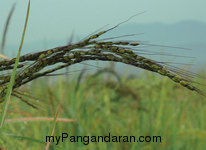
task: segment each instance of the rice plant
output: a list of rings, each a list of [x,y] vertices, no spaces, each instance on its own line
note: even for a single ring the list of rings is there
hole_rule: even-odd
[[[156,61],[143,56],[135,49],[140,46],[145,44],[133,41],[114,41],[115,38],[110,38],[99,40],[99,37],[116,28],[120,25],[130,20],[133,16],[123,22],[122,22],[111,28],[102,31],[92,35],[87,38],[80,41],[76,43],[50,49],[39,52],[24,55],[19,57],[19,62],[17,66],[18,69],[15,78],[12,95],[17,96],[16,91],[19,87],[33,80],[43,76],[47,76],[52,75],[52,73],[56,71],[70,66],[76,64],[86,61],[92,60],[99,61],[104,61],[119,62],[140,68],[150,71],[169,78],[180,85],[185,87],[189,90],[194,91],[204,96],[206,95],[202,90],[196,87],[195,84],[201,84],[196,82],[191,78],[197,77],[201,78],[198,74],[173,66],[167,63],[161,62]],[[14,67],[17,58],[13,58],[9,60],[7,59],[0,61],[0,70],[2,75],[0,77],[0,102],[4,101],[11,75],[11,74],[5,72],[11,71]]]
[[[15,7],[14,4],[8,16],[8,17],[3,36],[1,48],[2,52],[3,60],[1,58],[0,65],[0,103],[4,102],[6,95],[8,91],[8,87],[12,74],[13,68],[17,67],[17,73],[13,72],[13,77],[15,77],[11,94],[12,95],[21,99],[21,100],[34,108],[38,107],[30,103],[23,98],[28,95],[19,91],[18,88],[35,79],[46,76],[55,76],[59,74],[52,74],[54,72],[73,65],[81,63],[85,61],[103,61],[118,62],[133,66],[152,72],[154,72],[162,76],[165,76],[169,78],[174,82],[186,88],[191,91],[194,91],[204,96],[205,96],[205,92],[200,88],[196,85],[204,85],[195,81],[195,78],[204,78],[197,74],[187,70],[174,66],[167,62],[160,62],[149,58],[144,56],[145,53],[153,55],[163,55],[145,50],[139,50],[138,47],[149,45],[141,42],[135,41],[116,40],[117,38],[134,36],[135,34],[126,35],[115,37],[111,37],[103,39],[98,38],[100,37],[108,32],[117,28],[122,24],[127,22],[139,14],[137,14],[120,23],[115,26],[91,35],[88,37],[78,42],[74,43],[69,42],[69,44],[64,46],[54,48],[34,53],[31,53],[21,56],[20,55],[15,58],[10,59],[3,55],[3,51],[7,32],[9,23]],[[164,55],[168,56],[183,57],[178,55],[164,54]],[[22,43],[20,47],[21,50]]]
[[[75,97],[60,108],[61,100],[54,99],[59,104],[55,114],[54,118],[48,117],[50,114],[46,117],[11,118],[6,120],[7,123],[12,122],[49,121],[53,121],[53,129],[45,124],[39,127],[35,124],[29,125],[29,130],[23,130],[31,135],[13,135],[13,138],[17,138],[39,144],[44,145],[44,141],[35,139],[37,137],[26,137],[36,134],[41,128],[51,128],[50,135],[54,134],[57,122],[77,122],[81,127],[81,122],[89,122],[85,126],[86,130],[93,130],[85,133],[101,134],[102,122],[93,117],[94,114],[103,118],[103,122],[110,124],[118,131],[121,129],[121,123],[127,125],[128,121],[126,114],[129,112],[131,114],[129,124],[133,126],[133,131],[128,129],[124,134],[133,133],[138,130],[138,134],[144,130],[144,134],[152,134],[152,127],[157,128],[165,125],[165,129],[159,129],[164,132],[164,136],[174,143],[179,143],[178,139],[170,139],[169,133],[176,135],[180,133],[175,129],[179,126],[178,122],[171,123],[170,117],[173,115],[175,119],[183,121],[180,124],[186,120],[184,116],[185,114],[181,108],[186,107],[182,103],[191,104],[183,101],[180,106],[178,104],[174,105],[163,106],[163,100],[169,101],[167,94],[173,90],[174,86],[168,87],[169,83],[166,79],[163,84],[164,92],[159,92],[159,86],[153,89],[152,84],[153,80],[150,77],[148,83],[140,79],[122,81],[122,77],[116,72],[110,69],[98,70],[95,74],[86,78],[82,86],[80,82],[85,70],[80,73],[76,85],[69,83],[71,89],[69,95],[77,95],[80,93],[79,99],[74,96]],[[35,109],[39,109],[40,106],[27,99],[37,99],[31,93],[23,92],[19,89],[28,83],[41,77],[46,77],[51,76],[51,78],[60,75],[66,75],[71,72],[54,73],[57,71],[87,61],[98,61],[117,62],[140,68],[149,72],[153,72],[162,77],[168,78],[177,85],[184,87],[190,91],[193,91],[203,96],[206,96],[204,89],[199,87],[205,85],[195,80],[199,78],[205,79],[205,78],[188,70],[177,67],[169,63],[152,59],[147,55],[162,55],[161,53],[157,53],[146,50],[140,50],[140,46],[155,46],[142,42],[127,40],[115,40],[118,38],[135,36],[136,34],[126,35],[101,39],[101,37],[109,32],[118,28],[121,24],[125,23],[137,15],[131,17],[113,27],[92,34],[80,41],[63,46],[45,50],[20,56],[27,21],[25,21],[25,26],[19,50],[18,56],[13,58],[9,58],[3,55],[8,27],[12,15],[15,7],[15,4],[9,13],[2,40],[0,60],[0,103],[7,103],[10,94]],[[135,101],[134,106],[132,101],[123,101],[129,105],[123,106],[122,101],[119,103],[111,104],[112,110],[109,103],[106,107],[107,110],[115,112],[108,117],[104,111],[100,106],[105,105],[101,101],[97,104],[92,105],[93,109],[86,110],[86,105],[88,97],[84,98],[86,89],[92,90],[96,90],[100,97],[104,96],[105,92],[99,93],[104,89],[112,89],[117,95],[106,95],[114,101],[118,101],[122,98],[129,96]],[[75,119],[61,118],[56,118],[59,110],[67,112],[67,106],[72,105],[78,99],[78,107],[75,111],[76,115],[74,118],[72,113],[66,114]],[[202,127],[200,131],[204,131],[204,114],[203,107],[204,102],[199,101],[196,107],[186,105],[189,111],[197,109],[196,113],[200,113],[202,117],[199,121]],[[117,80],[116,82],[105,80],[98,80],[99,84],[92,88],[96,78],[101,74],[106,72],[113,74]],[[147,100],[148,94],[144,89],[137,91],[136,85],[141,83],[150,86],[148,92],[156,93],[160,99],[157,104],[155,97]],[[79,130],[77,134],[82,132],[77,124],[65,124],[69,129]],[[56,93],[49,92],[46,94],[50,97],[46,100],[50,105],[51,99]],[[125,149],[136,149],[135,145],[125,145]],[[44,81],[44,85],[41,90],[46,89],[45,91],[51,90]],[[166,56],[182,57],[183,56],[168,54],[162,54]],[[56,104],[51,104],[49,109],[54,110]],[[192,125],[197,126],[192,119],[188,121]],[[166,140],[163,146],[163,149],[169,146]],[[116,125],[115,118],[120,121],[120,126]],[[146,97],[144,102],[141,101],[142,94]],[[133,82],[133,86],[127,86],[128,82]],[[121,149],[122,145],[112,146]],[[195,146],[202,146],[200,141]],[[0,113],[4,112],[5,105],[1,110]],[[153,116],[157,111],[158,110],[157,116],[153,118]],[[90,124],[98,124],[94,127],[91,127]],[[18,132],[18,125],[17,125],[14,130]],[[194,118],[196,118],[196,114],[190,114]],[[144,123],[149,129],[143,128]],[[38,138],[45,134],[39,133]],[[28,19],[29,5],[26,18]],[[171,125],[168,130],[166,125]],[[65,84],[63,88],[69,88]],[[0,150],[2,142],[0,138]],[[146,117],[151,114],[150,119]],[[52,142],[50,147],[54,148]],[[176,47],[167,47],[171,49]],[[149,106],[154,109],[148,109]],[[47,143],[47,149],[50,143]],[[72,146],[74,150],[76,146]],[[164,96],[159,96],[163,93]],[[3,135],[0,131],[0,136]],[[163,45],[156,45],[160,47]],[[31,112],[35,110],[28,110]],[[118,134],[123,132],[116,132]],[[13,140],[12,143],[16,144]],[[19,126],[25,126],[21,124]],[[174,113],[176,111],[179,113]],[[84,119],[88,117],[89,119]]]

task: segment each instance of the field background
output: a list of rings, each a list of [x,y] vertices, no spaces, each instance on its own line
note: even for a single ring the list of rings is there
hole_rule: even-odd
[[[162,143],[90,143],[86,146],[81,143],[60,142],[57,146],[54,143],[50,145],[50,149],[126,149],[138,149],[149,150],[154,149],[171,150],[192,149],[204,150],[206,147],[205,139],[206,135],[206,119],[205,121],[206,105],[205,98],[199,95],[177,85],[165,77],[161,77],[156,74],[143,71],[138,75],[133,75],[126,73],[121,76],[119,81],[117,76],[107,72],[100,73],[94,76],[95,73],[87,73],[79,79],[79,74],[56,77],[54,82],[54,77],[46,77],[38,79],[29,84],[24,86],[21,90],[30,90],[33,97],[39,97],[39,102],[32,100],[29,101],[38,104],[40,109],[36,110],[23,103],[18,99],[12,98],[7,115],[7,119],[17,118],[38,117],[54,117],[57,106],[60,102],[59,117],[64,118],[75,119],[75,122],[57,122],[54,135],[61,135],[62,132],[67,132],[72,135],[106,135],[110,132],[113,135],[151,135],[160,135],[162,138]],[[21,121],[17,122],[5,122],[4,131],[1,136],[0,143],[2,149],[28,149],[35,150],[44,148],[45,136],[49,135],[53,126],[53,122],[49,121],[38,121],[26,122]]]
[[[122,136],[126,135],[147,136],[162,136],[162,143],[90,143],[86,146],[81,143],[60,142],[58,146],[51,142],[50,149],[69,149],[74,150],[79,149],[120,150],[118,149],[131,150],[206,150],[206,120],[204,115],[206,114],[206,98],[177,85],[167,78],[159,75],[117,63],[111,63],[108,71],[99,72],[94,70],[81,71],[82,67],[79,66],[73,67],[80,71],[74,72],[69,67],[69,74],[62,76],[43,77],[21,87],[20,90],[25,92],[25,99],[39,107],[39,110],[34,109],[13,96],[9,105],[5,123],[0,133],[0,150],[9,150],[18,149],[33,150],[45,148],[45,137],[51,134],[54,123],[48,119],[53,118],[58,110],[58,118],[72,119],[74,121],[68,122],[57,122],[55,128],[54,135],[61,135],[62,132],[66,132],[72,135],[93,136],[108,135],[109,131],[112,135]],[[206,36],[205,1],[199,0],[195,2],[186,0],[179,1],[175,0],[169,1],[157,0],[153,2],[149,1],[118,1],[107,0],[101,1],[91,0],[82,2],[70,0],[62,0],[61,3],[56,0],[44,1],[40,0],[36,0],[31,2],[31,8],[27,30],[22,51],[22,54],[31,53],[68,44],[68,42],[72,34],[74,35],[72,40],[75,42],[92,33],[104,25],[108,23],[112,26],[124,20],[130,16],[146,10],[148,13],[141,15],[113,31],[109,33],[103,38],[130,34],[138,34],[138,36],[126,38],[124,37],[120,40],[134,40],[139,42],[157,44],[158,46],[150,45],[146,45],[143,50],[149,50],[177,55],[190,56],[196,57],[188,60],[186,57],[171,57],[167,54],[158,56],[154,55],[146,55],[147,58],[163,61],[174,62],[177,67],[189,69],[200,74],[205,77],[205,58]],[[5,44],[4,54],[9,57],[16,56],[20,41],[26,12],[27,0],[18,2],[10,23]],[[0,19],[0,31],[2,36],[5,26],[3,26],[8,16],[8,13],[15,1],[0,1],[0,8],[1,12]],[[184,51],[183,49],[167,47],[161,45],[175,46],[193,49],[191,51]],[[197,65],[182,66],[177,63],[193,63]],[[202,84],[206,85],[205,79],[198,81]],[[33,117],[38,117],[34,122],[28,119]],[[105,63],[100,63],[100,67],[106,67]],[[27,121],[21,121],[21,118],[26,118]],[[39,118],[46,117],[43,121]],[[205,90],[205,85],[201,87]],[[94,65],[93,61],[90,65]]]

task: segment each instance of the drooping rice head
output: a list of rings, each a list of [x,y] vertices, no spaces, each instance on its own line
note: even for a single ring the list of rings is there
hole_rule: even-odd
[[[153,72],[160,74],[162,76],[166,76],[175,82],[182,86],[183,86],[192,91],[195,91],[200,94],[205,96],[205,93],[194,85],[196,82],[192,78],[200,76],[187,70],[181,69],[175,66],[172,66],[170,63],[161,61],[156,61],[145,56],[145,54],[152,54],[160,55],[162,54],[149,51],[136,49],[139,47],[146,44],[133,41],[112,41],[116,38],[108,38],[104,40],[98,40],[98,37],[118,27],[121,23],[116,26],[107,30],[102,31],[87,38],[79,42],[72,44],[43,51],[25,55],[21,56],[19,61],[18,68],[19,72],[17,73],[14,86],[14,89],[19,87],[35,79],[40,77],[49,75],[54,72],[61,69],[84,61],[93,60],[110,61],[119,62],[134,66]],[[6,89],[8,83],[10,78],[10,74],[3,74],[2,72],[13,70],[12,69],[15,62],[15,58],[12,59],[0,61],[0,70],[1,74],[0,78],[1,92],[0,98],[3,99]],[[183,57],[177,55],[167,54],[163,54],[166,56]]]

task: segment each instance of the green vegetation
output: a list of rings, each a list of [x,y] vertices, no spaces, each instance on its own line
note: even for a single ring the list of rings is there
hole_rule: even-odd
[[[30,100],[30,102],[35,103],[39,106],[38,110],[32,108],[17,99],[13,98],[8,111],[8,118],[11,119],[35,117],[53,117],[60,101],[60,106],[58,118],[68,118],[76,120],[76,122],[57,122],[54,135],[61,135],[62,132],[67,132],[72,135],[80,135],[84,136],[89,135],[106,135],[110,132],[113,135],[134,135],[138,136],[155,135],[159,135],[163,138],[161,143],[95,143],[90,143],[86,146],[81,143],[60,142],[57,146],[51,142],[50,149],[138,149],[149,150],[153,149],[172,150],[184,149],[191,150],[195,149],[202,150],[206,148],[205,138],[206,134],[206,121],[204,115],[206,112],[206,107],[204,97],[189,91],[164,77],[160,77],[154,73],[142,72],[141,77],[130,78],[126,76],[120,77],[120,81],[112,74],[96,74],[96,76],[88,74],[82,79],[76,91],[77,77],[64,76],[59,76],[55,83],[50,77],[44,77],[32,82],[31,94],[39,98],[40,101]],[[40,121],[42,120],[24,122],[20,120],[17,122],[6,122],[1,135],[0,145],[4,148],[11,149],[17,148],[18,149],[43,149],[46,136],[50,135],[50,131],[52,127],[52,121]],[[28,90],[29,86],[25,86],[21,91]]]

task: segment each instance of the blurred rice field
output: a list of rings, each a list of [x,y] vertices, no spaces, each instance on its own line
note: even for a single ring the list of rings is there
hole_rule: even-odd
[[[113,74],[106,73],[94,74],[85,74],[79,81],[79,76],[57,76],[54,83],[52,77],[47,77],[41,78],[21,88],[22,91],[30,91],[33,97],[38,98],[39,102],[31,98],[30,102],[37,104],[39,108],[38,110],[32,108],[16,98],[12,98],[7,115],[7,119],[11,119],[37,117],[54,117],[58,104],[60,104],[58,118],[74,119],[74,122],[57,122],[54,135],[60,135],[64,132],[74,135],[90,136],[94,135],[98,136],[108,135],[108,133],[118,136],[130,135],[137,136],[161,136],[162,141],[155,143],[151,142],[127,143],[122,142],[118,143],[108,143],[104,142],[84,144],[82,143],[59,142],[59,144],[51,143],[50,150],[63,149],[61,150],[69,149],[74,150],[79,149],[120,150],[118,149],[131,150],[135,150],[139,149],[144,150],[206,150],[206,120],[204,115],[206,114],[206,103],[205,98],[174,83],[165,77],[161,77],[156,74],[143,71],[139,76],[135,76],[123,75],[118,78]],[[27,121],[9,122],[5,123],[4,130],[1,134],[0,143],[0,149],[26,149],[31,150],[44,149],[45,145],[45,137],[49,135],[52,128],[53,122],[37,120],[38,121]]]

